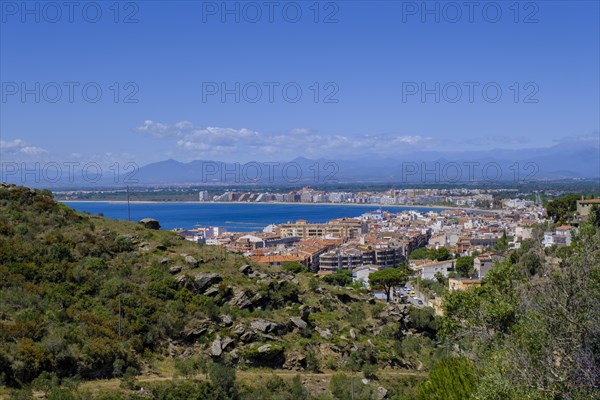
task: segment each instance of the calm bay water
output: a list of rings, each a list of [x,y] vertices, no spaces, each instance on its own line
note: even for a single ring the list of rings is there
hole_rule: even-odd
[[[225,227],[230,231],[259,231],[270,224],[278,224],[305,218],[310,222],[325,222],[331,219],[345,217],[356,217],[366,212],[376,210],[380,207],[370,205],[360,206],[338,205],[280,204],[253,203],[255,204],[237,203],[131,203],[131,221],[138,221],[143,218],[153,218],[159,221],[163,229],[172,229],[178,227],[189,229],[198,226],[220,226]],[[126,220],[128,216],[127,204],[123,203],[101,202],[64,202],[69,206],[79,211],[95,214],[103,213],[105,217]],[[396,212],[409,209],[425,211],[433,210],[437,211],[442,209],[427,209],[409,208],[398,206],[385,206],[380,209]]]

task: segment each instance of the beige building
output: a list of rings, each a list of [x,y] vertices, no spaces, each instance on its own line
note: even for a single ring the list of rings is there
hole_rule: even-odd
[[[351,219],[339,219],[330,221],[326,223],[309,223],[305,220],[299,220],[294,223],[284,224],[280,226],[280,233],[282,237],[299,237],[303,239],[307,239],[313,237],[330,236],[345,239],[357,238],[362,234],[367,233],[367,224],[358,219]]]
[[[465,290],[471,287],[481,287],[481,280],[477,279],[457,278],[449,278],[449,290],[452,291],[461,290]]]
[[[577,201],[577,213],[584,217],[588,216],[592,206],[597,205],[600,207],[600,199],[595,199],[583,200],[583,199]]]

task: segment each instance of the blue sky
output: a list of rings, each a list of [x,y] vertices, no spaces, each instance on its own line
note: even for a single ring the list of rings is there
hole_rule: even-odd
[[[598,1],[480,2],[471,15],[463,2],[360,2],[273,2],[273,15],[264,3],[228,2],[229,15],[220,2],[172,2],[149,1],[121,2],[115,15],[114,2],[80,2],[71,17],[63,5],[59,14],[44,2],[27,2],[28,14],[20,2],[2,2],[0,56],[2,89],[0,130],[3,160],[31,160],[125,162],[146,163],[172,158],[183,161],[206,159],[230,161],[289,160],[297,156],[350,158],[368,156],[391,157],[412,152],[535,148],[553,146],[570,138],[597,146],[599,135],[600,10]],[[221,97],[223,85],[234,92],[238,82],[240,91]],[[96,87],[103,91],[100,99],[93,103]],[[293,102],[298,87],[303,95]],[[69,84],[73,89],[73,100],[69,99]],[[430,90],[423,98],[422,89]]]

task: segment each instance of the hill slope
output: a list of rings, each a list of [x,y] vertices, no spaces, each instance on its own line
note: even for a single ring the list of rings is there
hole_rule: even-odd
[[[0,189],[0,370],[5,384],[16,387],[26,385],[45,371],[54,371],[61,377],[78,376],[84,379],[119,377],[129,367],[143,373],[152,369],[152,362],[158,358],[201,356],[241,368],[262,367],[317,371],[321,369],[359,370],[367,365],[391,368],[427,368],[433,356],[436,322],[430,312],[370,301],[367,293],[354,289],[329,286],[310,273],[295,273],[249,264],[243,257],[183,240],[175,233],[149,229],[138,223],[117,221],[79,213],[52,200],[49,192],[2,184]]]

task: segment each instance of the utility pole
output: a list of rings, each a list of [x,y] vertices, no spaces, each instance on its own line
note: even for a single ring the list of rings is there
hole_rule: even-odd
[[[354,400],[354,373],[352,373],[351,380],[351,399]]]
[[[118,313],[118,336],[120,339],[121,335],[121,296],[119,295]]]
[[[127,184],[127,198],[128,216],[128,221],[131,221],[130,202],[130,198],[129,187]]]

